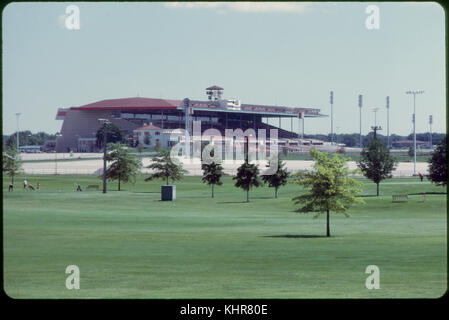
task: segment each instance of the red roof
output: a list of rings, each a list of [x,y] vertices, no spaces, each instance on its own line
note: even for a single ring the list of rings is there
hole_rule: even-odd
[[[103,100],[96,102],[76,107],[71,107],[72,110],[103,110],[126,109],[175,109],[183,104],[181,100],[170,100],[160,99],[146,98],[136,97],[134,98],[129,98],[113,99]]]
[[[224,89],[218,86],[215,85],[207,88],[205,89],[207,90],[222,90]]]
[[[162,130],[161,128],[150,124],[150,125],[143,126],[136,129],[133,130]]]

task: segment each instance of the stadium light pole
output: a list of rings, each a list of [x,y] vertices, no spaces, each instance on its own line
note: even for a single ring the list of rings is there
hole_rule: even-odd
[[[377,113],[379,109],[378,107],[371,108],[374,113],[374,126],[371,127],[371,128],[374,132],[374,140],[378,139],[377,138],[377,131],[383,129],[379,126],[377,126]]]
[[[434,148],[433,147],[432,138],[432,132],[433,116],[431,115],[429,115],[429,130],[430,128],[429,143],[430,149]]]
[[[390,106],[389,104],[390,100],[388,95],[386,98],[387,117],[387,148],[390,149],[390,143],[389,126],[389,110]]]
[[[17,128],[16,140],[17,150],[19,153],[19,116],[22,114],[20,113],[15,113],[16,116]]]
[[[331,112],[331,142],[332,146],[334,144],[333,129],[333,91],[330,91],[330,96]]]
[[[107,145],[106,147],[107,141],[107,124],[110,123],[107,119],[98,119],[103,126],[103,171],[103,177],[102,175],[103,181],[103,193],[107,193],[106,182],[106,165]]]
[[[55,175],[57,175],[57,152],[55,149]],[[55,134],[56,138],[56,142],[58,138],[63,136],[61,135],[63,134],[57,133]]]
[[[412,94],[413,96],[413,106],[414,106],[412,119],[413,125],[413,134],[414,162],[414,171],[413,175],[416,176],[416,95],[418,94],[422,94],[425,92],[422,90],[410,90],[405,93],[407,94]]]
[[[374,107],[375,108],[372,108],[373,113],[374,111],[374,126],[377,127],[377,113],[379,109],[378,107]]]
[[[362,98],[363,100],[362,95],[359,95],[358,98],[359,116],[360,129],[360,133],[359,138],[360,140],[359,145],[360,143],[360,148],[362,148]]]

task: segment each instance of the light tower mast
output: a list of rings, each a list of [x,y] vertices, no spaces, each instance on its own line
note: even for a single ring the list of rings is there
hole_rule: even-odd
[[[433,116],[431,115],[429,115],[429,126],[430,130],[429,141],[429,145],[432,150],[433,145],[432,140],[432,132]]]
[[[407,91],[406,94],[412,94],[413,96],[413,106],[414,106],[412,119],[413,127],[413,141],[414,159],[414,171],[413,176],[416,176],[416,95],[418,94],[422,94],[425,92],[422,90],[414,90],[412,91]]]
[[[362,95],[359,95],[358,98],[359,116],[360,129],[360,133],[359,138],[360,136],[360,143],[359,141],[360,147],[361,149],[362,147],[362,98],[363,100]]]
[[[20,113],[15,113],[16,116],[17,126],[16,143],[17,150],[19,153],[19,116],[22,114]]]
[[[389,101],[389,96],[387,96],[386,99],[387,116],[387,148],[390,149],[390,143],[389,126],[389,112],[390,104],[389,106],[390,99]]]
[[[331,143],[333,146],[334,142],[333,127],[333,91],[330,91],[330,96],[331,112]]]

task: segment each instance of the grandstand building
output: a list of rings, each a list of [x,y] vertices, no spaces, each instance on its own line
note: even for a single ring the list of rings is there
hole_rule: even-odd
[[[191,100],[174,100],[147,98],[140,97],[103,100],[84,105],[58,109],[56,120],[63,120],[60,135],[56,143],[56,152],[66,152],[70,150],[78,152],[97,152],[96,133],[101,125],[99,119],[106,119],[120,127],[131,144],[136,143],[135,130],[150,124],[163,130],[168,129],[185,129],[190,121],[201,121],[202,131],[211,128],[218,129],[224,137],[226,129],[240,129],[245,130],[249,128],[258,129],[267,129],[267,136],[269,129],[278,129],[278,138],[283,139],[299,139],[300,132],[293,132],[293,121],[298,121],[307,117],[323,117],[319,109],[296,107],[244,104],[237,100],[230,100],[222,99],[223,87],[213,86],[206,89],[207,100],[203,101]],[[267,119],[279,118],[279,125],[282,118],[291,118],[290,130],[267,124]]]

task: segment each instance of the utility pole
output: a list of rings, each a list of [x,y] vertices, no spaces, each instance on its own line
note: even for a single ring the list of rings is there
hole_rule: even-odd
[[[414,109],[412,118],[413,124],[413,137],[414,143],[413,141],[414,148],[413,146],[414,152],[414,174],[412,175],[416,176],[416,95],[424,93],[424,91],[422,90],[415,90],[413,91],[407,91],[406,94],[413,94],[413,101]]]
[[[358,99],[359,115],[360,133],[359,138],[360,140],[359,145],[361,149],[362,147],[362,99],[363,99],[361,94],[360,96],[359,94]]]
[[[430,130],[429,141],[429,145],[431,149],[433,148],[432,137],[432,132],[433,116],[431,115],[429,115],[429,126]]]
[[[331,142],[332,146],[334,144],[333,129],[333,91],[330,91],[330,96],[331,112]]]
[[[387,116],[387,148],[390,149],[390,143],[389,126],[389,108],[390,108],[389,104],[390,100],[389,101],[389,96],[387,96],[386,99]]]

